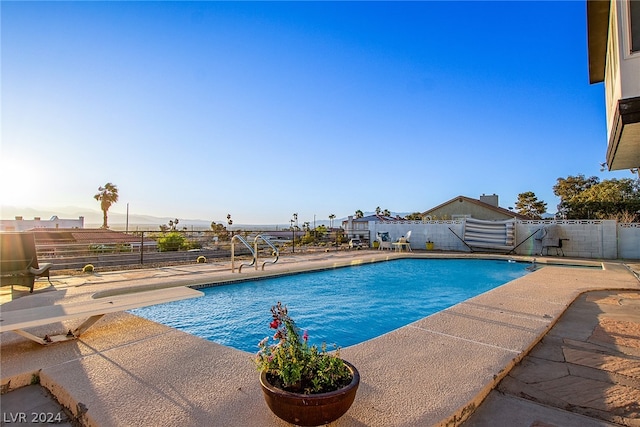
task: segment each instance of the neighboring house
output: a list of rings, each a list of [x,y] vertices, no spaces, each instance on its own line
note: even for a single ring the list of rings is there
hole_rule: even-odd
[[[52,229],[65,228],[63,229],[77,228],[81,229],[84,228],[84,218],[82,215],[77,219],[61,219],[56,216],[51,217],[49,220],[43,220],[39,217],[35,217],[33,220],[25,219],[21,216],[16,216],[14,220],[0,220],[0,231],[23,231],[35,229]]]
[[[461,219],[467,217],[485,220],[504,220],[513,218],[523,220],[529,220],[530,218],[510,210],[499,207],[498,202],[498,195],[480,195],[480,200],[462,196],[458,196],[421,214],[424,220],[434,219],[441,220]],[[376,237],[369,236],[372,229],[371,223],[397,222],[406,221],[404,218],[379,215],[369,215],[361,218],[356,218],[350,215],[342,224],[347,239],[358,238],[366,242]]]
[[[379,215],[374,215],[363,216],[362,218],[356,218],[350,215],[348,219],[342,222],[342,227],[345,231],[345,235],[346,239],[357,238],[368,242],[370,238],[369,227],[369,221],[397,221],[402,220],[402,218]]]
[[[428,219],[448,220],[469,217],[485,220],[504,220],[514,218],[524,220],[532,219],[531,218],[503,208],[499,207],[497,194],[485,195],[480,196],[480,200],[462,196],[458,196],[423,213],[423,218]]]
[[[636,0],[587,0],[587,13],[589,68],[590,84],[604,82],[605,90],[606,114],[608,145],[606,157],[606,163],[609,170],[636,169],[640,166],[640,1]]]
[[[128,248],[138,252],[142,242],[140,236],[123,233],[106,229],[33,229],[36,244],[39,252],[47,252],[53,254],[59,255],[65,252],[71,252],[87,249],[97,251],[101,251],[114,250],[118,248]],[[148,237],[144,237],[144,244],[145,250],[150,247],[157,248],[157,241]]]

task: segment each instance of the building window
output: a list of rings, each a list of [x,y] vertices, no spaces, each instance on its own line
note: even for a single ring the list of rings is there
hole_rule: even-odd
[[[640,0],[631,0],[629,3],[629,16],[630,20],[631,42],[631,52],[640,52]]]

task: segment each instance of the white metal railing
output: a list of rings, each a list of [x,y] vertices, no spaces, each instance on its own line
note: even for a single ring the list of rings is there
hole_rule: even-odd
[[[253,266],[256,270],[258,269],[259,247],[258,248],[259,241],[261,241],[268,245],[273,251],[274,259],[265,261],[262,265],[262,270],[264,270],[265,264],[270,263],[275,264],[279,258],[279,249],[263,235],[259,234],[253,240],[253,246],[243,237],[240,235],[234,235],[231,240],[231,266],[232,272],[235,272],[235,242],[236,240],[242,243],[250,252],[252,256],[252,260],[251,263],[242,263],[238,268],[238,273],[241,273],[242,267],[245,266]]]
[[[232,237],[231,242],[231,267],[232,273],[235,272],[235,240],[239,241],[251,252],[252,258],[252,262],[249,264],[244,263],[240,264],[238,269],[238,273],[241,273],[242,266],[248,266],[255,265],[257,260],[256,259],[256,253],[250,244],[241,236],[241,235],[237,234]]]
[[[279,258],[279,249],[265,236],[260,234],[255,237],[254,242],[254,248],[256,260],[256,270],[257,268],[258,260],[257,262],[259,252],[258,247],[258,243],[260,239],[269,246],[273,251],[274,259],[263,262],[261,270],[264,270],[265,265],[268,263],[276,264]]]

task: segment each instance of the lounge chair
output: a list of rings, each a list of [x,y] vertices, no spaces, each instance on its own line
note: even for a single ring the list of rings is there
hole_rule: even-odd
[[[0,285],[19,285],[28,287],[33,294],[34,285],[36,277],[46,277],[50,283],[50,278],[49,271],[53,264],[49,263],[39,265],[36,251],[34,234],[29,232],[2,232],[0,235]]]
[[[515,248],[516,235],[515,230],[515,219],[496,221],[481,220],[472,218],[465,218],[464,226],[463,243],[473,252],[474,250],[497,251],[507,251],[509,252]]]
[[[396,251],[402,252],[405,249],[410,252],[411,248],[409,239],[411,235],[411,231],[409,231],[406,236],[402,236],[402,237],[398,239],[398,241],[393,243],[393,246],[395,246]]]
[[[541,255],[545,255],[544,254],[546,248],[546,255],[549,255],[549,248],[554,248],[556,252],[556,256],[560,255],[564,256],[563,245],[563,241],[570,239],[562,238],[562,230],[560,226],[555,224],[552,224],[547,226],[542,229],[542,237],[536,240],[541,241]]]
[[[391,250],[392,248],[392,243],[389,237],[389,233],[388,232],[384,232],[382,233],[378,233],[376,240],[380,243],[378,249],[381,250],[387,249]]]

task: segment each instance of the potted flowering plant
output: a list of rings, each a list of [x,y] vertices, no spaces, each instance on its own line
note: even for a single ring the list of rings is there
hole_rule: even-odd
[[[289,317],[287,308],[279,302],[271,308],[272,318],[270,327],[276,330],[271,345],[269,337],[262,340],[258,345],[260,349],[256,356],[256,365],[261,374],[260,381],[267,405],[279,417],[295,425],[310,426],[326,424],[339,418],[347,411],[353,402],[359,383],[359,374],[354,366],[340,358],[338,349],[333,353],[328,353],[324,342],[321,347],[308,344],[308,335],[306,331],[301,335],[294,321]]]

